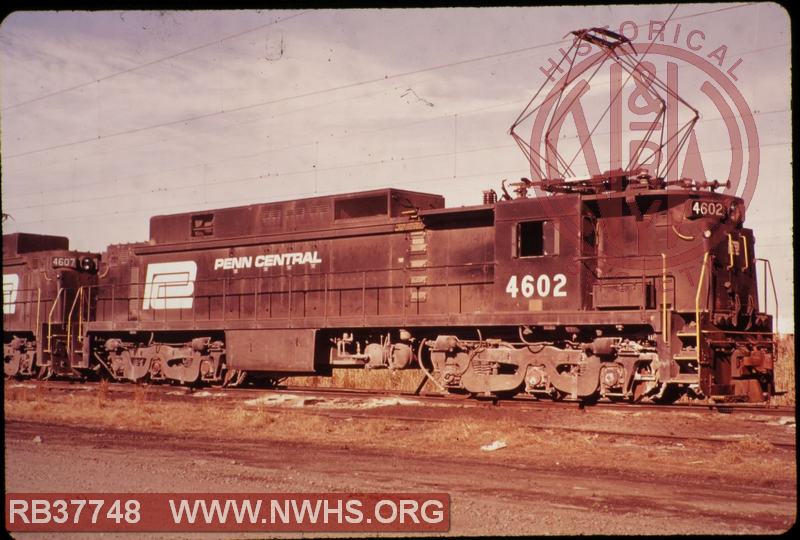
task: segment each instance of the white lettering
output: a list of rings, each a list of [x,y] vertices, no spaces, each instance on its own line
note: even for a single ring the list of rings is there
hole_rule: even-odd
[[[306,252],[297,252],[278,254],[265,254],[254,256],[249,256],[218,258],[214,260],[214,270],[224,269],[225,270],[249,268],[270,268],[276,266],[284,266],[314,264],[319,264],[323,262],[317,251],[308,251]]]
[[[513,298],[517,298],[519,293],[526,298],[531,298],[535,296],[544,298],[549,296],[556,297],[566,297],[567,293],[564,289],[567,282],[567,277],[563,274],[558,273],[552,278],[547,274],[542,274],[537,277],[530,275],[525,275],[520,278],[515,275],[511,275],[504,291]]]
[[[26,500],[21,500],[11,499],[10,504],[10,522],[11,524],[15,523],[15,515],[18,515],[23,523],[28,524],[29,522],[26,513],[28,509],[28,504]]]

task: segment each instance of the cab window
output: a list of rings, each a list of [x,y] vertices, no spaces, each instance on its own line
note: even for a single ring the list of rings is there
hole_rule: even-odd
[[[516,233],[516,256],[520,258],[545,256],[558,254],[558,228],[556,222],[549,220],[541,220],[539,221],[530,221],[518,223]]]

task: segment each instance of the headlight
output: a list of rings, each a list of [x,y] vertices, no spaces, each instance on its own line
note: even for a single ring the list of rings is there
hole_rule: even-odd
[[[92,257],[87,256],[81,259],[80,265],[82,270],[88,272],[95,270],[96,264]]]

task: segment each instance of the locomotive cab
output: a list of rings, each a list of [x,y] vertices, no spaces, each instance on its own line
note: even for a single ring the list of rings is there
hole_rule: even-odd
[[[642,173],[627,175],[619,171],[581,181],[547,180],[539,184],[550,196],[527,198],[524,188],[518,198],[496,204],[496,242],[498,310],[525,312],[525,335],[543,342],[560,338],[566,350],[580,342],[589,353],[584,362],[597,365],[598,378],[608,371],[610,384],[597,383],[602,396],[637,399],[657,390],[657,397],[670,402],[686,392],[715,399],[761,401],[773,393],[772,373],[774,350],[771,317],[759,309],[754,234],[744,226],[744,202],[738,197],[714,192],[719,183],[695,183],[685,179],[670,184]],[[598,338],[615,344],[617,351],[597,363],[591,351]],[[625,343],[638,352],[638,361],[621,361],[619,352]],[[559,370],[575,374],[581,370],[556,363],[551,366],[550,378]],[[642,360],[642,351],[651,351],[658,359]],[[636,380],[652,380],[655,384],[636,385]],[[549,386],[537,383],[540,390]]]

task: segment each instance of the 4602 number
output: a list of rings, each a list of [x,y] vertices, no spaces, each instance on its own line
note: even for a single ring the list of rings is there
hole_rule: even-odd
[[[720,202],[706,202],[694,201],[691,206],[692,216],[708,216],[708,215],[721,217],[725,215],[725,207]]]
[[[564,274],[558,273],[551,278],[548,274],[542,274],[535,278],[531,275],[525,275],[520,278],[516,275],[512,275],[509,280],[505,290],[512,298],[516,298],[520,294],[526,298],[531,298],[535,296],[542,297],[566,297],[567,293],[564,289],[568,280]]]

